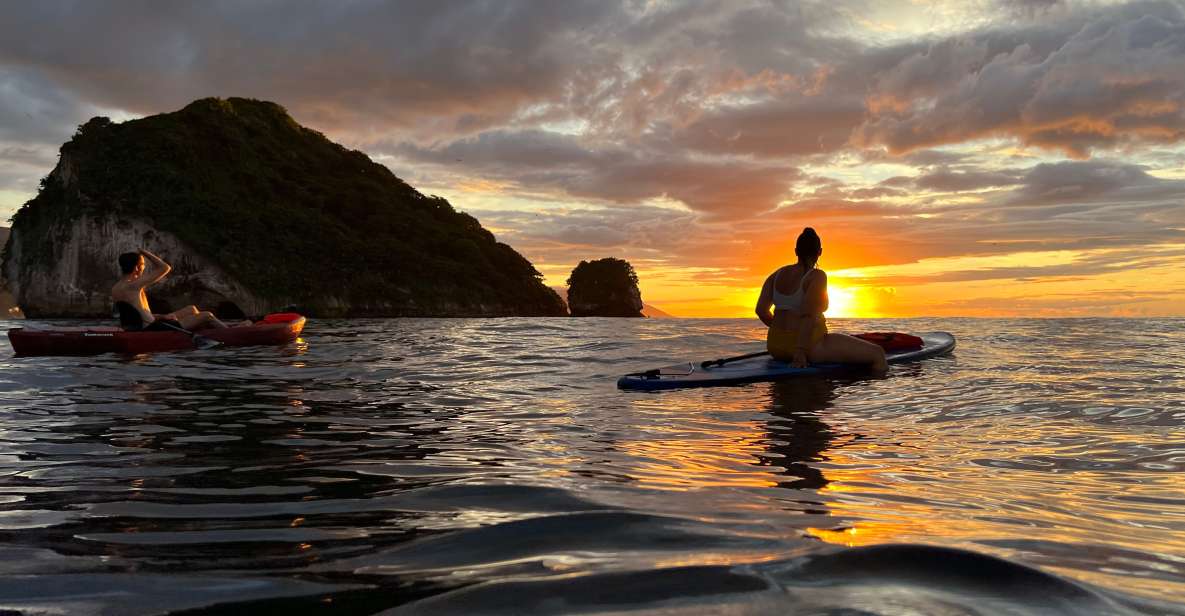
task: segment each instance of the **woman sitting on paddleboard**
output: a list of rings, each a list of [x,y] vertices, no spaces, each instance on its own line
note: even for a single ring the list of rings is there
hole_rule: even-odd
[[[789,362],[796,367],[806,367],[809,363],[869,363],[874,370],[880,372],[887,370],[885,351],[879,346],[851,336],[828,332],[823,314],[828,307],[827,282],[826,274],[815,267],[822,251],[820,238],[813,229],[808,227],[798,237],[795,249],[798,260],[796,264],[781,267],[768,277],[764,284],[756,306],[756,313],[768,328],[767,347],[770,354],[776,359]]]

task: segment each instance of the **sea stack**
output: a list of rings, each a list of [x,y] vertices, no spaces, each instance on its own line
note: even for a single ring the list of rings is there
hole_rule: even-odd
[[[642,317],[643,304],[636,274],[632,266],[626,261],[614,258],[604,258],[592,261],[581,261],[572,272],[568,280],[568,304],[571,316],[634,317]]]
[[[149,291],[158,311],[191,303],[228,313],[255,315],[295,306],[314,316],[563,316],[563,301],[541,282],[541,275],[527,260],[442,198],[423,195],[361,152],[350,150],[299,124],[275,103],[238,98],[195,100],[182,110],[117,124],[100,116],[85,123],[61,149],[59,163],[43,181],[38,195],[15,213],[2,267],[7,284],[28,316],[109,317],[109,289],[118,277],[117,254],[148,248],[173,265],[172,276]]]

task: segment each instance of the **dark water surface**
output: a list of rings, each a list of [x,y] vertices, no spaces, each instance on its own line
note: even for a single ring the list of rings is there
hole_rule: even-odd
[[[833,330],[952,331],[960,341],[954,356],[893,368],[888,378],[817,379],[649,394],[617,391],[613,382],[624,371],[751,351],[763,334],[756,320],[520,319],[460,320],[311,321],[303,340],[286,348],[222,349],[135,357],[13,358],[6,339],[0,350],[0,612],[92,614],[229,613],[701,613],[882,614],[1185,613],[1185,320],[976,320],[832,321]]]

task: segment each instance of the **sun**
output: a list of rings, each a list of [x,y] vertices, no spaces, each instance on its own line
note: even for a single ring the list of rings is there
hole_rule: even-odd
[[[848,318],[860,316],[858,302],[855,294],[852,290],[832,284],[829,284],[827,289],[829,304],[826,314],[829,317]]]

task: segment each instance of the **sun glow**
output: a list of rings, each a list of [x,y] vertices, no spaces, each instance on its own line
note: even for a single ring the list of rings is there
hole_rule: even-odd
[[[861,312],[857,295],[853,290],[842,287],[829,282],[827,290],[828,294],[829,306],[826,312],[827,317],[849,318],[853,317],[866,316]]]

